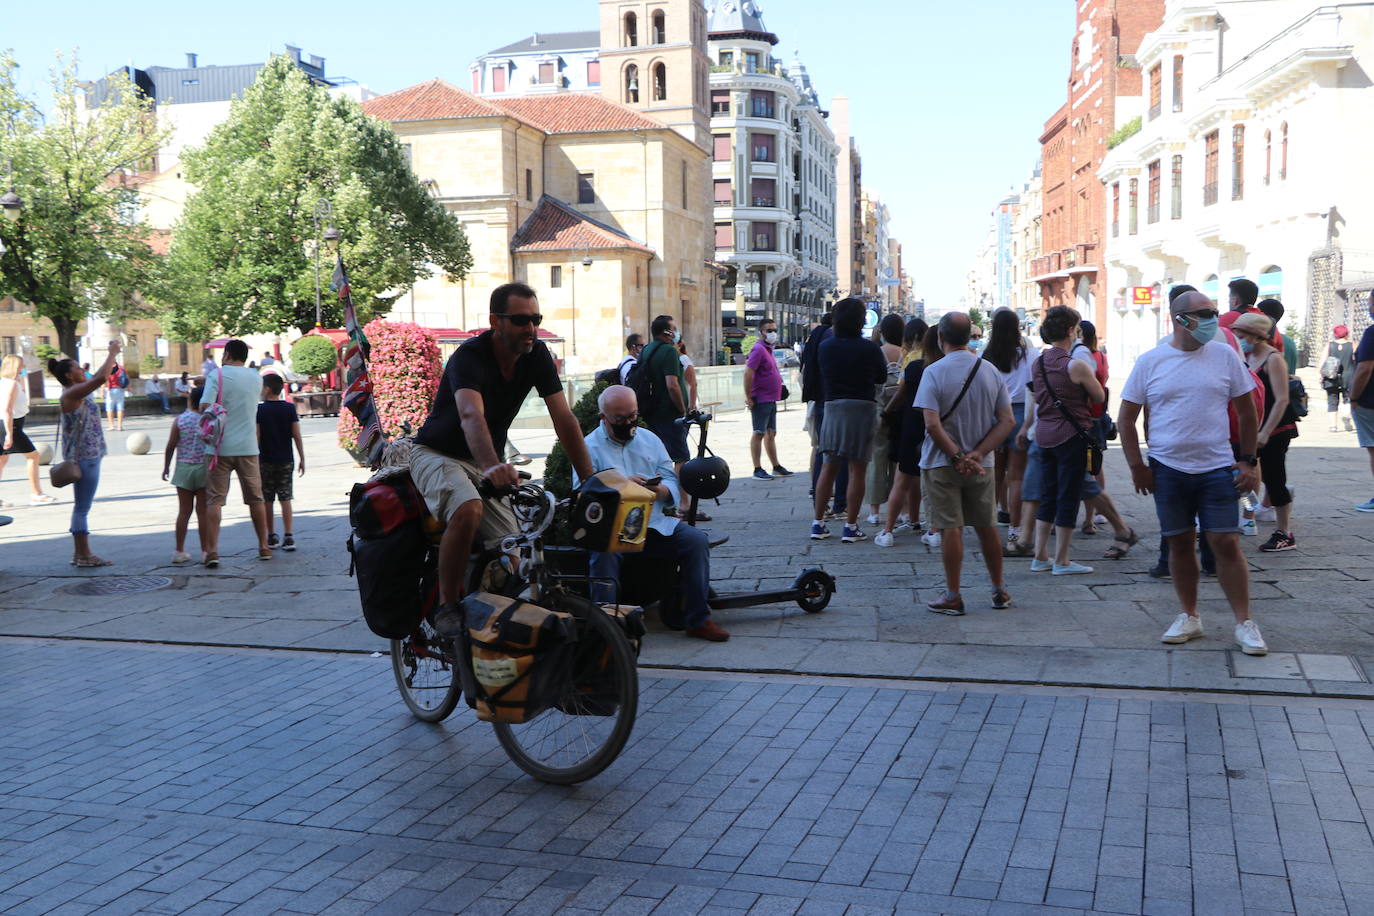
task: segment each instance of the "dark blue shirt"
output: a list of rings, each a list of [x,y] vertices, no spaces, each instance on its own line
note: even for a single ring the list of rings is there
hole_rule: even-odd
[[[1374,361],[1374,324],[1365,329],[1354,358],[1357,365],[1364,362]],[[1357,401],[1359,406],[1369,409],[1374,409],[1374,377],[1371,377]],[[1350,382],[1346,383],[1348,387],[1353,384],[1353,373]]]
[[[833,332],[829,326],[818,325],[811,333],[803,349],[801,357],[802,383],[802,401],[820,401],[824,399],[819,366],[819,344],[831,336]]]
[[[842,337],[833,335],[820,343],[818,360],[825,402],[848,399],[876,401],[876,386],[887,380],[887,364],[879,344],[862,337]]]
[[[259,402],[257,409],[257,422],[259,430],[259,452],[261,461],[273,464],[292,464],[292,428],[298,421],[297,410],[293,403],[280,400]]]

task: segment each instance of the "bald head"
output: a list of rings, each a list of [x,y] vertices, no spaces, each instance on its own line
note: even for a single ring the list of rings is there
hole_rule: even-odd
[[[938,324],[938,332],[943,343],[953,348],[961,348],[967,346],[972,332],[972,323],[970,318],[965,312],[947,312],[941,318]]]
[[[634,390],[626,386],[618,385],[613,385],[606,388],[600,395],[598,399],[598,407],[601,414],[607,417],[621,417],[637,412],[637,398]]]
[[[1209,309],[1213,307],[1210,299],[1203,293],[1196,291],[1190,291],[1177,296],[1170,304],[1170,314],[1175,315],[1205,309]]]

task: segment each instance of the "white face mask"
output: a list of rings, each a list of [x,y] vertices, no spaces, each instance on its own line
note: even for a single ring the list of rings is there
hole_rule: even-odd
[[[778,340],[778,333],[775,331],[769,331],[764,334],[764,340],[767,344],[772,345],[776,344]]]

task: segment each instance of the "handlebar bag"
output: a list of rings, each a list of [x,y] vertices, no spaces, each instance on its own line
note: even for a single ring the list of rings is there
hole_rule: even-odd
[[[461,602],[466,621],[467,662],[462,668],[463,690],[481,720],[516,724],[530,721],[553,704],[572,677],[573,648],[578,640],[574,618],[568,613],[551,610],[518,599],[478,591]]]
[[[599,552],[635,552],[643,549],[653,506],[654,492],[632,482],[620,471],[612,468],[593,474],[579,489],[570,516],[573,546]]]

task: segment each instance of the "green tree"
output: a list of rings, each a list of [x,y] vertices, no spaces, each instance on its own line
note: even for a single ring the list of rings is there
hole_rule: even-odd
[[[158,297],[164,308],[162,321],[171,336],[196,340],[215,332],[229,334],[272,333],[294,327],[305,331],[315,325],[314,212],[320,198],[330,199],[360,323],[386,312],[399,294],[436,268],[452,279],[462,278],[472,265],[468,242],[457,219],[438,203],[410,170],[400,143],[388,126],[366,116],[353,100],[330,97],[324,88],[310,81],[287,57],[274,56],[202,147],[184,154],[184,175],[198,190],[187,203],[175,231]],[[322,322],[329,327],[343,323],[338,301],[326,288],[322,297]],[[328,286],[333,257],[322,256],[322,286]]]
[[[133,294],[146,285],[158,259],[148,243],[149,230],[136,222],[135,196],[128,179],[148,167],[167,133],[156,128],[152,106],[122,73],[110,77],[104,98],[88,107],[86,89],[76,79],[76,61],[59,59],[52,72],[53,108],[46,120],[16,89],[14,57],[3,51],[0,60],[0,162],[13,168],[13,187],[25,203],[17,223],[0,222],[0,296],[14,296],[36,316],[51,321],[63,353],[77,354],[77,324],[96,311],[117,323],[146,312],[146,306]]]
[[[164,366],[164,359],[153,354],[144,354],[139,362],[140,373],[144,375],[152,375],[161,371]]]
[[[338,364],[338,353],[332,341],[321,335],[306,335],[295,341],[290,350],[290,360],[293,371],[313,378],[324,375],[336,369]]]
[[[986,316],[984,312],[981,308],[975,306],[969,309],[968,313],[970,320],[973,325],[979,326],[985,328],[985,333],[989,331],[986,321]]]

